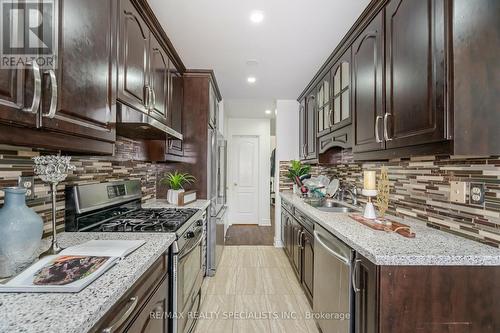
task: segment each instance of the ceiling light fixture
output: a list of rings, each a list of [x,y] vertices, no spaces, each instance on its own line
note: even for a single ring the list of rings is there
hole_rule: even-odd
[[[251,76],[247,78],[247,82],[251,84],[254,84],[256,82],[256,78],[252,76]]]
[[[271,110],[265,110],[265,113],[269,115],[270,113],[271,115]]]
[[[253,10],[250,15],[250,19],[252,22],[257,24],[262,22],[264,18],[264,16],[263,12],[258,10]]]

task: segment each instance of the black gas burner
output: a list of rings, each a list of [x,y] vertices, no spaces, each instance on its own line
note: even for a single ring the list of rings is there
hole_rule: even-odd
[[[91,231],[110,232],[174,232],[179,229],[180,226],[191,218],[197,211],[196,209],[139,209],[120,216],[97,227]]]

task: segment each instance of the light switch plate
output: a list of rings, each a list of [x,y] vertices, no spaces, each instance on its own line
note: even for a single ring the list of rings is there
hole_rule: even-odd
[[[18,180],[18,185],[27,189],[26,196],[26,200],[33,200],[35,197],[35,188],[34,177],[32,176],[20,176]]]
[[[462,203],[466,203],[467,183],[463,182],[453,181],[451,182],[450,191],[450,200],[451,202]]]

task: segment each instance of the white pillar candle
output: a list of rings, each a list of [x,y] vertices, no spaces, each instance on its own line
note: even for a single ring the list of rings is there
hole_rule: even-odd
[[[364,171],[364,189],[367,190],[376,190],[376,172],[374,171]]]

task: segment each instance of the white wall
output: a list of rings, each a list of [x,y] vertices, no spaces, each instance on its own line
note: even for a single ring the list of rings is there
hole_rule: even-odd
[[[233,183],[233,168],[231,159],[233,151],[232,138],[236,135],[259,136],[259,206],[259,225],[271,225],[270,214],[270,156],[271,152],[270,148],[271,144],[270,139],[270,119],[260,118],[228,118],[226,125],[228,149],[228,198],[229,220],[230,225],[232,215],[231,206]]]
[[[277,103],[276,128],[276,161],[275,192],[279,193],[279,167],[280,161],[299,160],[299,103],[294,100],[278,100]],[[282,247],[283,243],[281,235],[281,199],[279,195],[276,196],[275,217],[275,237],[274,242],[276,247]]]

